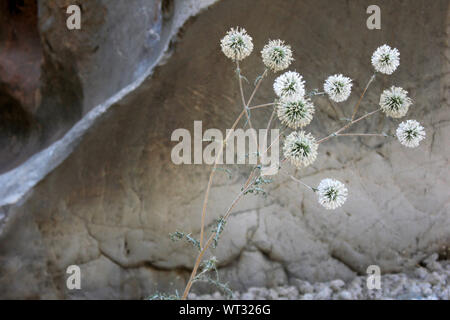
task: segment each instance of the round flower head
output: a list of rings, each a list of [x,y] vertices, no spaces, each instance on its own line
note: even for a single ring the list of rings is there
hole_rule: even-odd
[[[351,92],[352,85],[352,81],[350,78],[346,77],[341,74],[337,74],[335,75],[329,76],[326,80],[324,84],[324,91],[328,94],[329,98],[336,102],[341,102],[347,100]]]
[[[300,97],[304,96],[305,92],[303,77],[296,72],[288,71],[276,78],[273,86],[274,90],[278,97],[283,98],[291,98]]]
[[[275,72],[283,70],[289,67],[290,63],[294,60],[292,56],[292,51],[290,46],[284,44],[284,41],[280,40],[272,40],[264,46],[261,52],[263,62],[265,66]]]
[[[294,99],[281,99],[277,104],[277,114],[281,122],[291,128],[295,129],[303,127],[307,125],[311,122],[315,110],[313,104],[310,99],[306,98],[302,96]]]
[[[400,53],[396,48],[392,48],[386,44],[376,49],[377,50],[373,54],[371,60],[372,64],[377,72],[390,75],[396,70],[400,63]]]
[[[320,183],[317,188],[318,198],[319,203],[324,207],[329,210],[335,209],[343,205],[347,198],[348,191],[344,184],[337,180],[326,178],[328,179],[323,179]]]
[[[304,166],[305,167],[309,165],[314,162],[317,156],[317,152],[318,146],[314,137],[310,133],[306,134],[303,130],[299,132],[292,132],[286,139],[283,147],[283,151],[285,158],[289,160],[292,164],[298,167]]]
[[[252,37],[248,35],[245,29],[237,27],[238,28],[231,28],[224,37],[221,41],[221,48],[224,54],[229,58],[233,60],[241,60],[249,56],[253,49]]]
[[[407,96],[408,92],[400,87],[393,86],[389,89],[384,90],[380,97],[380,105],[383,112],[388,116],[394,118],[398,118],[402,117],[406,114],[408,110],[410,105],[412,104],[412,100]]]
[[[426,134],[424,128],[420,124],[420,123],[415,120],[406,120],[399,125],[396,131],[397,137],[401,144],[407,147],[413,148],[418,147],[420,142],[425,138]]]

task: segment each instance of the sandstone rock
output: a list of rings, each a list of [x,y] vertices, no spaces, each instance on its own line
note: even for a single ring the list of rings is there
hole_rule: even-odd
[[[349,291],[343,290],[345,291],[342,291],[337,295],[338,299],[346,300],[350,300],[354,299]]]
[[[335,280],[330,282],[330,287],[335,291],[337,291],[342,288],[345,284],[345,282],[339,279]]]
[[[320,291],[315,295],[315,299],[323,300],[326,299],[330,299],[331,297],[332,291],[329,287],[325,288]]]
[[[260,299],[270,299],[273,292],[281,294],[278,298],[284,299],[283,293],[290,292],[288,299],[299,299],[303,300],[322,299],[331,299],[346,300],[359,299],[372,300],[376,299],[391,300],[395,299],[404,300],[404,299],[425,300],[448,299],[450,288],[446,284],[446,280],[450,276],[450,272],[444,270],[450,265],[450,261],[437,261],[441,271],[438,273],[440,281],[437,285],[430,285],[431,276],[425,279],[416,278],[417,271],[420,267],[406,273],[382,275],[381,280],[382,285],[380,289],[368,289],[366,286],[366,276],[359,276],[353,280],[350,284],[345,284],[336,291],[332,285],[342,281],[337,279],[330,282],[319,282],[312,285],[309,293],[299,292],[293,287],[257,288],[252,288],[247,291],[242,293],[238,292],[234,292],[234,299],[239,299],[239,297],[244,297]],[[203,299],[218,298],[217,292],[213,295],[200,295],[202,296],[190,295],[196,299]]]
[[[314,288],[309,282],[300,280],[298,279],[294,279],[293,282],[296,286],[301,294],[310,293],[314,292]]]

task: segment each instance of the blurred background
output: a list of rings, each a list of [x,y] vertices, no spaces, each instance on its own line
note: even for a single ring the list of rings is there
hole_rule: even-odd
[[[376,137],[334,138],[320,146],[317,162],[305,169],[283,168],[267,188],[268,197],[246,196],[237,207],[214,254],[218,258],[221,277],[235,290],[245,291],[249,288],[294,285],[300,281],[313,283],[340,279],[347,281],[366,274],[368,265],[379,265],[383,274],[408,271],[434,252],[439,260],[447,260],[450,254],[449,121],[449,52],[450,14],[448,0],[371,1],[289,0],[129,0],[46,0],[1,1],[0,6],[0,299],[144,298],[157,291],[170,292],[183,289],[197,253],[191,246],[170,241],[168,234],[179,229],[198,236],[203,199],[211,167],[207,165],[174,165],[170,159],[172,131],[183,127],[192,132],[194,120],[203,120],[203,129],[216,128],[226,132],[242,109],[233,63],[222,54],[218,43],[230,27],[243,26],[253,38],[255,50],[240,66],[249,83],[244,90],[247,96],[251,93],[253,80],[264,71],[259,52],[268,39],[282,39],[292,46],[295,60],[289,68],[303,74],[307,90],[321,89],[326,77],[340,72],[353,79],[352,95],[347,102],[336,104],[323,97],[314,98],[316,114],[306,130],[319,138],[341,127],[341,118],[349,115],[373,72],[370,59],[374,50],[385,43],[400,50],[400,66],[392,76],[378,75],[360,106],[360,112],[376,110],[382,90],[394,85],[405,88],[414,102],[405,118],[395,120],[380,113],[356,125],[353,132],[393,132],[402,120],[417,119],[425,127],[427,137],[417,149],[404,148],[397,140]],[[211,230],[214,220],[225,212],[250,173],[250,166],[225,166],[232,174],[218,173],[211,192],[207,220]],[[326,211],[317,202],[315,195],[288,178],[292,174],[313,186],[328,176],[346,183],[350,195],[344,206],[334,211]],[[270,74],[263,82],[253,104],[272,102],[274,98],[272,84],[276,74]],[[66,29],[66,7],[78,3],[82,16],[81,30]],[[381,8],[381,30],[368,30],[366,8],[373,3]],[[81,290],[69,290],[66,286],[67,266],[78,265],[81,270]],[[252,112],[253,126],[264,129],[272,110],[262,109]],[[202,293],[213,290],[205,285],[192,288]]]

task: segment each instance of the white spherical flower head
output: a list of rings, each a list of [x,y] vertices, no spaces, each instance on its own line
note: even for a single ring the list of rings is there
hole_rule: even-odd
[[[376,49],[372,56],[371,61],[376,71],[381,73],[390,75],[396,70],[400,63],[400,52],[396,48],[392,48],[386,44]]]
[[[332,210],[337,208],[343,205],[347,199],[348,191],[344,184],[337,180],[327,178],[322,180],[317,188],[318,198],[319,203],[328,210]]]
[[[324,90],[328,95],[330,99],[336,102],[341,102],[347,100],[350,95],[352,86],[352,81],[350,78],[346,77],[341,74],[337,74],[335,75],[329,76],[326,80],[324,84]]]
[[[253,46],[252,37],[248,35],[245,29],[237,27],[238,28],[231,28],[224,37],[221,41],[221,48],[224,54],[229,58],[233,60],[241,60],[249,56],[253,50]]]
[[[397,137],[401,144],[407,147],[412,148],[419,146],[419,143],[425,138],[426,134],[424,128],[420,124],[420,123],[415,120],[406,120],[399,125],[396,131]]]
[[[301,97],[305,95],[305,90],[304,83],[305,83],[302,76],[296,72],[288,71],[277,77],[274,83],[273,87],[275,92],[278,97],[283,98],[290,98]]]
[[[299,97],[295,99],[290,99],[284,98],[277,102],[277,114],[281,122],[289,127],[293,129],[301,128],[309,124],[312,120],[315,109],[313,104],[311,100],[307,98],[303,97]]]
[[[285,158],[289,160],[292,164],[298,167],[305,167],[309,165],[314,162],[317,156],[317,152],[318,146],[314,137],[310,133],[306,134],[303,130],[299,132],[292,132],[286,139],[283,147],[283,151]]]
[[[380,106],[383,112],[388,116],[395,118],[399,118],[405,116],[408,110],[410,105],[412,104],[412,100],[407,96],[408,92],[400,87],[393,86],[389,89],[384,90],[380,97]]]
[[[294,60],[292,56],[292,51],[290,46],[284,44],[284,41],[280,40],[272,40],[264,46],[261,52],[263,62],[265,66],[275,72],[283,70],[289,67],[290,63]]]

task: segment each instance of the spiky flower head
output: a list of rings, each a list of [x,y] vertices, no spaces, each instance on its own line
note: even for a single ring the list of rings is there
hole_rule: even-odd
[[[401,144],[407,147],[413,148],[417,147],[422,140],[425,139],[426,133],[423,127],[420,123],[415,120],[407,120],[401,123],[400,123],[396,131],[397,137]]]
[[[302,96],[294,99],[290,99],[284,98],[277,102],[277,113],[278,117],[282,123],[293,129],[301,128],[309,124],[312,120],[315,109],[312,101],[308,98]]]
[[[377,72],[390,75],[396,70],[400,63],[400,52],[396,48],[392,48],[386,44],[377,48],[373,54],[371,60],[372,64]]]
[[[347,100],[350,95],[352,86],[352,81],[350,78],[346,77],[341,74],[337,74],[335,75],[329,76],[326,80],[324,84],[324,90],[328,95],[330,99],[336,102],[341,102]]]
[[[292,56],[292,51],[290,46],[284,44],[284,41],[280,40],[270,40],[263,48],[261,52],[263,62],[265,66],[275,72],[283,70],[289,67],[290,63],[294,60]]]
[[[343,205],[347,199],[348,191],[344,184],[339,181],[334,179],[326,178],[321,181],[317,188],[318,198],[319,203],[328,210],[332,210],[337,208]]]
[[[284,143],[283,151],[285,158],[289,160],[292,164],[298,167],[305,167],[309,165],[314,162],[317,156],[317,152],[318,146],[314,137],[309,133],[307,134],[303,131],[298,132],[294,131],[287,137]]]
[[[398,118],[402,117],[406,114],[408,110],[410,105],[412,104],[412,100],[407,96],[408,92],[400,87],[393,86],[389,89],[384,90],[380,97],[380,105],[383,112],[388,116],[394,118]]]
[[[305,95],[305,89],[304,85],[305,83],[302,76],[296,72],[288,71],[277,77],[275,81],[273,86],[274,90],[278,97],[283,98],[292,98],[301,97]]]
[[[221,48],[224,54],[229,58],[235,61],[244,59],[250,55],[253,49],[252,37],[248,35],[245,29],[237,27],[238,28],[231,28],[227,33],[221,40]]]

